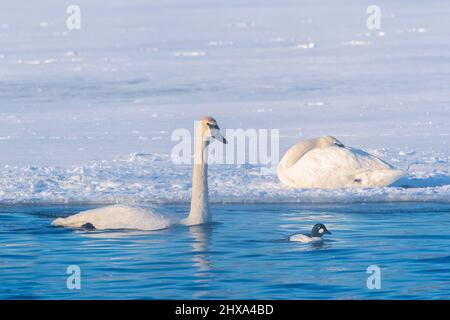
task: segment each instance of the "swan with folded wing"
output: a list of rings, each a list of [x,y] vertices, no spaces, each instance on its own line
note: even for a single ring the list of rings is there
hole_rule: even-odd
[[[394,167],[382,160],[364,151],[344,146],[340,141],[333,137],[329,136],[320,137],[320,138],[304,140],[291,147],[282,158],[277,169],[277,173],[280,180],[284,185],[294,188],[319,188],[330,189],[335,188],[358,187],[365,188],[382,187],[390,185],[404,175],[403,171],[395,169]]]

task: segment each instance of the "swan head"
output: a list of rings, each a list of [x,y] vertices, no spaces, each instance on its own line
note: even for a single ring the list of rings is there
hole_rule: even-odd
[[[335,146],[343,148],[346,146],[334,137],[330,136],[325,136],[318,139],[318,146],[321,148],[325,148],[333,146]]]
[[[324,224],[318,223],[319,224],[315,224],[312,230],[311,235],[313,237],[321,237],[325,234],[331,234],[331,232],[326,228]]]
[[[207,142],[209,144],[213,138],[225,144],[229,143],[226,140],[223,136],[218,125],[216,120],[212,117],[208,116],[205,116],[200,119],[199,128],[202,135],[203,140]]]

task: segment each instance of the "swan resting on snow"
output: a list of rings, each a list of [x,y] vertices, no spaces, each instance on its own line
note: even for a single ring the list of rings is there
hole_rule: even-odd
[[[329,136],[306,140],[300,142],[289,149],[283,157],[280,162],[277,169],[277,173],[280,180],[285,186],[296,188],[335,188],[358,187],[366,188],[375,187],[383,187],[391,184],[404,175],[403,171],[397,170],[392,166],[380,159],[361,150],[344,146],[340,141],[333,137]]]
[[[97,209],[89,210],[64,218],[57,218],[52,223],[53,226],[57,226],[73,228],[104,229],[124,229],[147,230],[156,230],[165,229],[175,224],[192,225],[197,225],[212,222],[212,217],[209,210],[208,199],[208,190],[207,175],[206,150],[212,139],[216,139],[223,143],[228,143],[222,135],[216,120],[211,117],[204,117],[200,120],[196,134],[195,141],[194,162],[192,184],[191,210],[187,218],[177,221],[170,217],[157,213],[153,211],[135,207],[130,207],[122,205],[115,205]]]

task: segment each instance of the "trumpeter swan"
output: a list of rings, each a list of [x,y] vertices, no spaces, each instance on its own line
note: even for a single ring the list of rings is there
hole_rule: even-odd
[[[187,218],[180,221],[177,221],[168,216],[157,213],[153,211],[140,208],[117,205],[85,211],[65,218],[58,218],[53,221],[51,225],[73,228],[80,228],[84,226],[97,229],[123,229],[154,230],[165,229],[177,223],[187,225],[196,225],[211,222],[212,219],[208,204],[208,190],[207,173],[206,150],[212,138],[216,139],[224,143],[228,143],[222,135],[216,120],[211,117],[203,117],[200,121],[196,132],[195,143],[192,189],[191,207],[190,212]]]
[[[405,174],[403,171],[394,169],[391,165],[376,157],[361,150],[345,147],[340,141],[333,137],[328,136],[302,141],[290,148],[283,157],[280,162],[277,169],[277,173],[280,180],[284,185],[295,188],[332,188],[361,187],[365,188],[372,187],[383,187],[393,183]]]

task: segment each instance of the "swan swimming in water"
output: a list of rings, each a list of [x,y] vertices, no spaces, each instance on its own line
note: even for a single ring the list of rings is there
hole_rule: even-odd
[[[376,157],[361,150],[350,148],[343,145],[340,141],[333,137],[329,136],[306,140],[300,142],[289,149],[283,157],[280,162],[277,169],[277,173],[280,180],[285,186],[296,188],[334,188],[357,187],[367,188],[374,187],[383,187],[391,184],[404,175],[403,171],[394,169],[391,165]]]
[[[72,228],[103,229],[125,229],[148,230],[156,230],[165,229],[175,224],[181,224],[190,226],[212,222],[212,217],[209,210],[208,199],[207,166],[206,159],[206,150],[212,138],[226,144],[226,140],[222,135],[216,120],[211,117],[203,117],[199,123],[195,139],[194,164],[193,170],[191,208],[187,218],[177,221],[170,217],[145,209],[120,205],[109,206],[104,208],[89,210],[64,218],[58,218],[53,221],[52,225]]]

